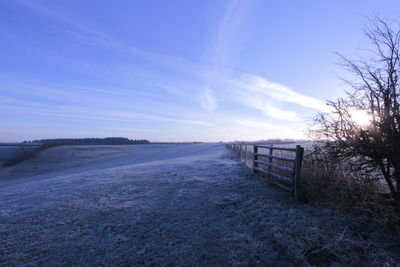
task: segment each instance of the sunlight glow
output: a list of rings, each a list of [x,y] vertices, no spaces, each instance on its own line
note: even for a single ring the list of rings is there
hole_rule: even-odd
[[[372,119],[372,117],[366,110],[358,109],[353,109],[355,110],[350,110],[349,113],[353,122],[360,126],[367,126],[371,123]]]

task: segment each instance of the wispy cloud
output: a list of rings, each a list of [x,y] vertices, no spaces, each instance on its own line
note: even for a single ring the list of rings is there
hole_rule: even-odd
[[[236,73],[234,78],[230,80],[230,83],[237,86],[250,92],[257,93],[270,97],[279,102],[285,102],[294,103],[304,107],[311,108],[322,111],[328,110],[326,104],[322,101],[312,97],[302,94],[298,93],[291,89],[281,84],[271,82],[260,76],[248,74],[242,74]]]
[[[214,111],[217,107],[217,102],[215,98],[214,93],[210,88],[205,88],[200,94],[200,98],[199,96],[201,107],[210,112]]]
[[[213,67],[205,70],[205,74],[207,86],[202,95],[213,95],[213,99],[217,99],[222,96],[215,91],[221,91],[221,89],[215,90],[219,86],[226,88],[223,94],[228,95],[232,94],[233,87],[239,89],[235,100],[239,103],[259,110],[265,115],[274,119],[294,121],[298,121],[302,119],[295,111],[280,109],[280,103],[293,103],[305,107],[323,111],[327,110],[326,105],[321,101],[312,97],[301,94],[281,84],[272,82],[258,75],[242,73],[228,69],[226,66],[229,62],[229,58],[237,58],[240,51],[243,47],[247,38],[252,33],[246,32],[241,29],[251,6],[249,1],[233,0],[228,3],[218,28],[216,37],[211,54]],[[208,107],[202,104],[203,108]]]
[[[212,45],[210,51],[207,56],[208,61],[214,66],[206,70],[203,74],[205,82],[205,86],[201,93],[200,102],[201,106],[206,110],[210,112],[214,111],[217,107],[217,94],[213,91],[219,91],[215,88],[216,80],[220,79],[218,68],[224,68],[229,61],[240,49],[243,45],[244,41],[242,37],[239,42],[237,37],[240,33],[243,38],[243,33],[240,29],[240,26],[246,14],[246,10],[248,5],[247,1],[233,0],[228,2],[216,31],[215,39],[211,41]]]
[[[214,65],[221,66],[225,66],[230,60],[236,56],[244,46],[248,38],[246,38],[246,33],[242,29],[243,23],[247,15],[250,5],[250,1],[236,0],[232,0],[228,2],[217,30],[216,38],[213,47],[212,55],[213,57],[212,61]]]
[[[157,81],[154,85],[162,88],[170,94],[177,97],[186,98],[193,102],[197,101],[202,109],[208,112],[221,111],[219,107],[225,101],[232,101],[236,104],[254,108],[269,118],[290,121],[299,121],[303,118],[292,108],[288,109],[286,103],[290,103],[295,105],[320,111],[326,111],[326,105],[320,100],[300,93],[279,83],[272,82],[259,75],[238,72],[227,67],[230,58],[235,57],[243,46],[244,41],[236,42],[243,36],[243,32],[238,30],[246,17],[248,10],[248,1],[235,0],[229,3],[222,17],[211,45],[211,50],[208,56],[212,58],[207,64],[194,63],[175,56],[149,52],[118,40],[115,36],[105,33],[94,27],[90,27],[78,19],[69,17],[63,13],[29,1],[19,1],[24,5],[61,23],[68,25],[67,30],[72,37],[86,44],[106,49],[118,54],[122,54],[128,58],[138,57],[179,74],[182,79],[191,79],[193,86],[183,89]],[[70,116],[112,120],[133,120],[142,119],[215,127],[215,124],[204,120],[188,120],[178,115],[174,116],[167,112],[161,116],[154,114],[135,112],[120,110],[106,112],[99,109],[84,109],[74,106],[57,109],[54,116]],[[101,88],[86,86],[74,86],[78,89],[100,94],[131,95],[141,95],[151,97],[161,97],[160,95],[149,92],[118,88]],[[29,111],[47,114],[53,112],[49,109],[36,109],[31,108]],[[254,124],[242,120],[236,124],[253,129]],[[114,77],[119,70],[109,76]],[[28,111],[28,107],[20,107]]]
[[[251,93],[240,91],[238,95],[237,101],[250,107],[261,111],[265,115],[273,119],[281,120],[296,121],[301,121],[300,116],[295,112],[288,110],[284,110],[278,107],[276,101],[273,101],[269,98],[264,95],[260,94]]]
[[[232,87],[240,90],[237,100],[241,104],[260,110],[265,115],[275,119],[290,120],[294,121],[300,118],[294,111],[284,110],[279,107],[280,103],[293,103],[305,107],[322,111],[326,111],[327,107],[322,101],[306,95],[301,94],[281,84],[272,82],[258,75],[241,73],[227,69],[221,66],[225,64],[227,59],[232,56],[231,52],[232,40],[237,38],[233,35],[238,34],[237,29],[244,20],[248,6],[247,1],[234,0],[230,1],[221,20],[211,54],[213,65],[199,65],[174,56],[153,53],[145,51],[124,43],[109,35],[86,25],[78,20],[72,19],[60,12],[55,11],[28,1],[20,1],[24,5],[50,17],[71,27],[80,35],[79,39],[117,52],[127,54],[131,56],[140,57],[163,66],[169,69],[174,69],[182,73],[204,78],[205,86],[198,85],[200,91],[198,95],[200,106],[205,110],[209,112],[215,111],[218,106],[219,99],[230,93]],[[180,97],[185,97],[181,90],[177,90],[170,86],[161,86],[166,90]],[[107,90],[87,87],[83,89],[106,93],[111,93]],[[142,95],[157,97],[157,95],[142,92]],[[113,93],[130,93],[128,91],[117,90]],[[138,91],[130,91],[138,95]]]
[[[75,18],[74,19],[65,14],[60,10],[55,10],[47,7],[36,2],[25,0],[16,0],[16,2],[39,13],[49,17],[72,28],[63,30],[70,34],[75,35],[76,39],[79,39],[80,41],[94,43],[105,48],[109,48],[110,47],[115,48],[117,47],[122,50],[128,50],[132,53],[140,54],[144,52],[131,46],[127,46],[123,43],[114,38],[110,35],[86,24]]]
[[[124,91],[75,86],[71,86],[43,83],[36,84],[31,81],[27,83],[19,81],[12,81],[5,79],[0,87],[0,91],[7,92],[6,96],[0,96],[0,109],[17,110],[24,112],[26,114],[37,114],[60,117],[73,117],[77,118],[116,121],[132,121],[137,120],[160,121],[183,124],[199,125],[210,127],[218,127],[214,123],[190,118],[185,118],[183,111],[185,107],[175,110],[182,116],[174,116],[170,114],[161,115],[152,113],[133,111],[137,105],[132,106],[131,99],[133,98],[125,96],[140,96],[144,94],[145,97],[157,98],[160,96],[127,90]],[[105,109],[103,104],[107,104],[107,100],[114,100],[118,102],[119,109],[113,106]],[[6,76],[0,75],[4,78]],[[122,101],[121,98],[126,100]]]
[[[304,134],[301,130],[294,127],[290,127],[279,124],[266,123],[266,122],[258,120],[252,120],[245,119],[241,120],[238,120],[234,122],[241,127],[244,127],[249,130],[249,135],[252,134],[255,139],[258,133],[259,138],[263,138],[263,132],[267,132],[276,137],[281,138],[304,138]]]
[[[300,115],[295,112],[295,106],[291,110],[283,109],[280,106],[285,103],[294,104],[303,107],[313,109],[317,111],[328,111],[328,106],[322,101],[317,99],[297,92],[281,84],[268,81],[267,79],[257,75],[240,73],[233,71],[226,72],[225,70],[224,75],[219,75],[224,81],[225,85],[232,94],[234,87],[236,90],[235,101],[261,111],[265,115],[274,119],[294,121],[303,120]]]
[[[106,111],[102,109],[90,107],[76,106],[68,106],[48,107],[38,103],[8,99],[3,99],[7,100],[0,104],[0,108],[4,109],[24,111],[28,114],[36,114],[60,117],[68,117],[86,119],[106,120],[113,121],[134,121],[143,120],[171,122],[176,123],[198,125],[210,127],[217,127],[217,125],[208,122],[197,120],[184,119],[145,113],[118,110]]]
[[[164,84],[157,84],[158,87],[164,90],[170,94],[174,96],[183,97],[187,97],[187,95],[184,90],[177,87]]]

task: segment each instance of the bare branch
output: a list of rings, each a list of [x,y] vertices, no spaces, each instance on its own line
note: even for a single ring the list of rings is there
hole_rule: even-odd
[[[338,53],[337,54],[341,61],[340,65],[347,69],[353,74],[354,80],[342,79],[352,90],[347,92],[347,97],[326,102],[334,110],[329,114],[319,114],[315,121],[319,128],[313,132],[320,140],[325,140],[325,146],[331,154],[339,158],[346,158],[359,168],[375,168],[379,170],[387,183],[393,197],[400,201],[400,148],[400,100],[399,76],[400,72],[400,28],[396,31],[390,27],[389,22],[376,18],[370,21],[372,26],[365,31],[366,36],[371,42],[374,48],[372,52],[373,56],[369,59],[351,60]],[[361,110],[366,112],[366,116],[371,116],[370,122],[366,125],[360,124],[353,116],[354,110]]]

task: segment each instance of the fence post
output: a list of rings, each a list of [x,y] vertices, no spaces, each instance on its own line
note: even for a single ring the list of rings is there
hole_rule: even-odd
[[[302,199],[301,190],[301,168],[304,150],[304,148],[299,145],[296,146],[296,151],[295,166],[294,184],[293,188],[295,197],[297,200],[301,200]]]
[[[243,145],[245,146],[245,151],[244,149],[245,157],[245,164],[247,164],[247,144]]]
[[[268,174],[269,172],[268,177],[268,181],[271,182],[271,176],[272,168],[270,164],[268,167]],[[271,148],[273,147],[269,148],[269,155],[271,155],[272,157],[273,153],[273,148]],[[269,158],[268,160],[271,165],[272,163],[272,158]]]
[[[254,162],[253,160],[253,173],[255,173],[256,175],[257,172],[255,168],[258,167],[258,164],[255,162],[254,161],[258,160],[258,156],[256,154],[258,153],[258,149],[257,145],[254,145],[253,148],[254,157],[253,158]]]

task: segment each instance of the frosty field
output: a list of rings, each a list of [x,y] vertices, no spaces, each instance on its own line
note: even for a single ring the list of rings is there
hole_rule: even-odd
[[[356,219],[323,208],[297,202],[288,194],[270,187],[263,181],[252,175],[251,171],[221,144],[182,144],[178,145],[92,146],[71,146],[57,147],[44,151],[36,158],[0,171],[0,266],[86,266],[115,265],[119,266],[156,265],[218,266],[239,265],[306,265],[320,263],[358,264],[371,265],[375,263],[394,264],[397,258],[388,242],[385,251],[374,245],[383,239],[382,234],[366,230],[362,238],[356,230]],[[347,255],[342,252],[343,247],[347,250]]]

